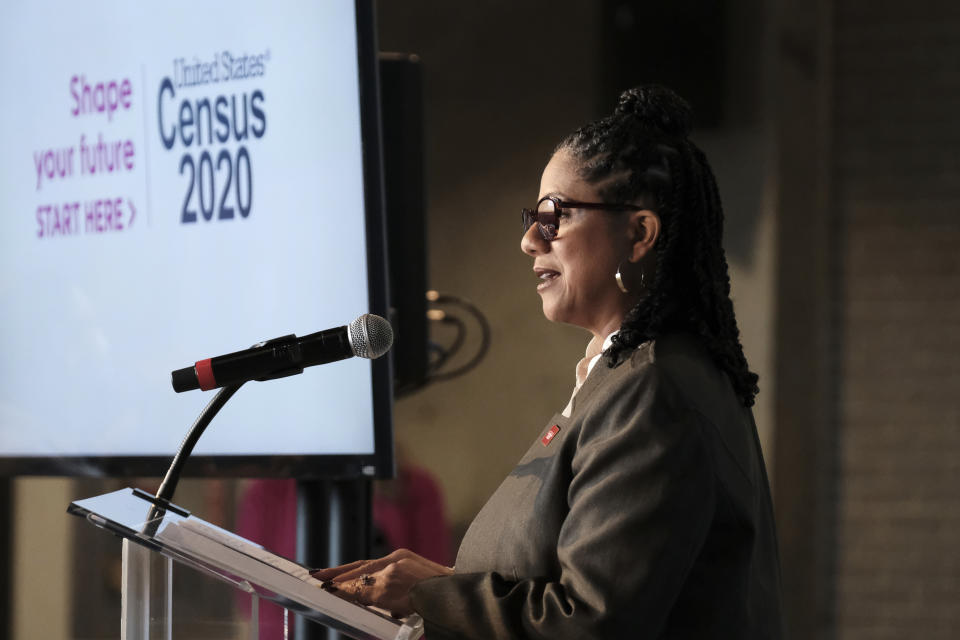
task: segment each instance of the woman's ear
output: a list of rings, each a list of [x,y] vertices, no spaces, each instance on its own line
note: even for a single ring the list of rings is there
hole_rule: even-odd
[[[653,250],[661,231],[661,220],[655,212],[648,210],[640,210],[632,213],[629,222],[629,231],[632,244],[631,249],[630,261],[635,263],[640,261],[643,257]]]

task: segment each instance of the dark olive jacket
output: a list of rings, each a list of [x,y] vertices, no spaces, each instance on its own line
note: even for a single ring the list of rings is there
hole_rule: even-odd
[[[739,402],[729,381],[691,336],[675,335],[643,345],[618,366],[610,368],[604,356],[592,370],[577,395],[570,418],[555,415],[473,521],[460,546],[454,575],[420,582],[411,593],[412,606],[426,619],[427,639],[472,638],[487,640],[514,638],[576,639],[675,638],[781,639],[780,572],[769,488],[752,413]]]

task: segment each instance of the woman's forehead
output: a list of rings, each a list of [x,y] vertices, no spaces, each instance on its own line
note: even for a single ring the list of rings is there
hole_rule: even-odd
[[[548,196],[556,196],[562,199],[573,200],[588,202],[597,201],[598,193],[595,187],[584,180],[579,171],[579,163],[567,151],[561,150],[553,155],[544,170],[541,178],[539,199]]]

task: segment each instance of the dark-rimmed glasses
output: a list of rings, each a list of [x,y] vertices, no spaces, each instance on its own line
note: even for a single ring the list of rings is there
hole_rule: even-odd
[[[562,200],[555,196],[545,196],[538,201],[536,209],[523,208],[521,212],[523,233],[525,234],[533,224],[537,223],[542,237],[547,241],[551,241],[556,238],[558,230],[560,217],[565,209],[578,209],[616,211],[638,210],[642,208],[636,205],[619,203],[592,203]]]

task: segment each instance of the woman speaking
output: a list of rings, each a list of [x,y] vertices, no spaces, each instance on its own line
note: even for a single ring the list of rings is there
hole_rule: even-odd
[[[739,340],[722,243],[723,214],[715,180],[704,155],[688,138],[690,111],[687,103],[665,88],[648,86],[625,91],[614,114],[579,129],[561,142],[543,172],[536,207],[523,210],[521,249],[531,257],[546,318],[583,327],[593,334],[576,372],[577,383],[568,405],[549,420],[520,461],[469,526],[452,570],[405,551],[314,573],[339,594],[404,615],[416,611],[424,618],[428,638],[616,639],[621,638],[780,638],[781,628],[778,557],[769,489],[751,408],[757,389],[757,376],[749,371]]]

